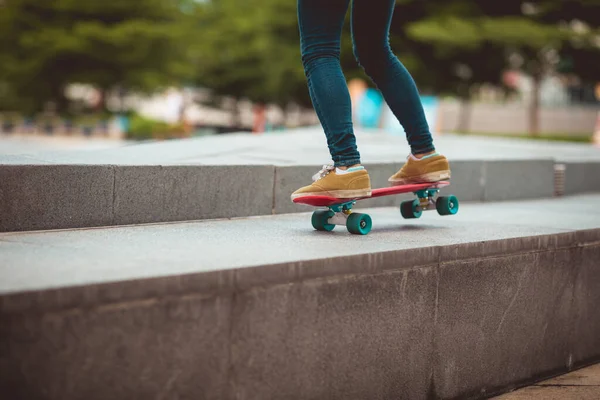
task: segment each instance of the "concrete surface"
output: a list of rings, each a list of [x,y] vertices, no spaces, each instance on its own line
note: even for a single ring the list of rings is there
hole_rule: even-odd
[[[536,198],[552,197],[554,190],[554,162],[551,160],[508,160],[506,161],[486,161],[484,166],[485,170],[483,177],[485,181],[484,188],[484,200],[489,201],[497,201]]]
[[[114,206],[114,216],[113,225],[120,225],[140,223],[178,221],[227,217],[232,215],[237,217],[272,214],[273,204],[274,166],[120,166],[115,168]]]
[[[389,398],[424,399],[430,385],[431,349],[434,338],[436,291],[435,272],[433,267],[422,267],[417,270],[393,271],[365,276],[344,276],[339,279],[316,280],[297,285],[281,285],[242,292],[237,297],[232,311],[236,326],[232,333],[232,365],[233,397],[241,399],[384,399]]]
[[[22,233],[0,233],[0,293],[133,279],[295,262],[307,260],[407,249],[514,238],[600,228],[600,213],[597,209],[600,195],[584,195],[557,199],[483,204],[462,203],[458,215],[441,217],[435,211],[425,212],[419,220],[403,220],[397,208],[382,208],[366,210],[373,218],[373,229],[368,236],[352,236],[342,225],[328,233],[314,231],[310,222],[310,214],[289,214],[273,216],[111,228]]]
[[[562,199],[462,205],[458,215],[444,218],[428,212],[419,220],[403,221],[395,208],[373,209],[374,229],[368,236],[354,236],[341,229],[328,233],[312,231],[308,213],[188,223],[64,231],[0,234],[0,387],[12,399],[128,399],[149,398],[268,399],[384,399],[479,398],[570,370],[600,358],[600,326],[589,321],[600,321],[597,285],[600,272],[600,215],[595,211],[600,195],[586,195]]]
[[[7,152],[14,157],[0,156],[0,164],[29,164],[37,162],[60,164],[160,165],[266,165],[305,165],[320,166],[331,161],[324,134],[320,128],[305,128],[259,135],[245,133],[210,136],[191,139],[134,144],[111,149],[92,151],[53,151],[29,152],[18,158],[19,152]],[[600,148],[588,144],[502,138],[479,137],[443,134],[434,136],[435,147],[452,161],[465,160],[515,160],[550,159],[567,162],[579,162],[600,161]],[[357,130],[356,135],[363,163],[367,164],[404,162],[410,151],[404,135],[394,135],[381,131]]]
[[[121,166],[99,165],[33,165],[27,166],[5,165],[0,167],[0,232],[74,228],[177,221],[272,214],[273,206],[274,166]]]
[[[12,231],[90,227],[139,223],[150,223],[308,211],[308,207],[292,204],[288,198],[294,190],[311,182],[310,177],[329,159],[324,136],[319,129],[309,128],[261,135],[233,134],[204,137],[195,139],[128,145],[110,149],[91,151],[30,152],[25,154],[0,155],[0,174],[3,178],[0,193],[6,201],[0,203],[0,231]],[[565,193],[570,194],[600,190],[600,149],[590,145],[448,135],[442,135],[435,138],[437,148],[449,157],[453,173],[452,186],[446,190],[464,201],[478,200],[492,201],[551,197],[554,191],[554,162],[568,163],[565,173]],[[371,173],[374,187],[387,186],[387,178],[401,167],[408,151],[405,136],[395,136],[379,131],[359,131],[357,135],[364,162]],[[113,187],[97,187],[82,175],[79,179],[74,170],[86,166],[112,174]],[[359,203],[358,207],[395,206],[408,196],[375,198]],[[32,180],[23,188],[23,177],[31,174],[53,178],[48,191],[44,180]],[[90,206],[90,198],[98,191],[110,194],[111,200]],[[56,174],[45,171],[47,165],[55,165]],[[79,192],[82,196],[68,196]],[[88,214],[96,217],[84,218]]]
[[[574,325],[574,333],[578,339],[574,344],[573,353],[574,360],[582,360],[594,349],[600,348],[600,313],[598,305],[600,304],[600,290],[597,289],[600,282],[600,255],[593,246],[581,248],[581,271],[580,269],[581,278],[575,288],[579,295],[574,298],[574,307],[579,317],[578,321]],[[594,282],[595,287],[588,286],[584,281]]]
[[[0,158],[10,155],[33,155],[38,153],[51,152],[63,152],[100,150],[113,149],[131,144],[131,142],[122,140],[95,138],[57,136],[14,134],[6,134],[0,133]]]
[[[600,192],[600,162],[570,162],[565,164],[565,194],[573,194],[591,192]]]
[[[110,166],[78,165],[39,165],[21,166],[9,165],[0,167],[0,231],[15,231],[68,228],[72,227],[112,225],[113,221],[114,188],[115,180],[114,168]]]
[[[268,165],[176,166],[148,166],[68,165],[0,165],[0,200],[0,230],[4,232],[87,227],[180,221],[310,211],[309,207],[293,204],[289,197],[294,190],[309,183],[315,168],[299,166],[277,167]],[[478,200],[502,200],[551,197],[554,191],[553,162],[549,160],[519,160],[514,162],[496,161],[458,161],[453,164],[453,176],[450,187],[443,189],[442,193],[455,194],[461,201]],[[369,169],[374,187],[386,187],[388,178],[400,168],[401,164],[373,164]],[[357,208],[398,206],[402,200],[413,199],[412,195],[382,197],[359,202]]]
[[[470,397],[482,391],[492,393],[515,382],[525,381],[535,374],[566,366],[574,347],[574,326],[578,321],[578,315],[572,306],[572,299],[580,294],[574,293],[577,276],[580,266],[575,248],[562,248],[555,251],[512,254],[508,252],[503,256],[468,262],[461,261],[445,264],[440,271],[438,293],[438,318],[436,327],[440,332],[434,372],[435,380],[440,383],[436,388],[440,398],[447,399]],[[591,355],[597,355],[597,350]]]
[[[600,399],[600,364],[597,364],[551,379],[539,382],[534,385],[520,389],[510,393],[496,397],[495,400],[595,400]]]

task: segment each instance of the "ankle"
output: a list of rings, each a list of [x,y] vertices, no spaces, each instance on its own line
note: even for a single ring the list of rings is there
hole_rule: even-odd
[[[432,155],[436,153],[436,150],[434,150],[429,152],[423,153],[413,154],[414,157],[418,159],[420,159],[424,157]]]
[[[336,167],[343,171],[345,171],[349,169],[350,168],[360,167],[362,165],[360,164],[353,164],[355,165],[348,166],[344,166]]]

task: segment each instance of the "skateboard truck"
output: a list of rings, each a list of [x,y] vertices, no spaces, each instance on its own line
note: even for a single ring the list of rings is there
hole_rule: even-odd
[[[440,189],[430,189],[428,190],[422,190],[414,192],[419,200],[419,206],[422,211],[428,210],[436,207],[436,203],[434,199]]]
[[[329,209],[335,213],[333,217],[329,218],[328,223],[335,225],[347,225],[348,216],[352,214],[352,207],[357,201],[352,201],[350,202],[344,203],[336,205],[330,206]]]

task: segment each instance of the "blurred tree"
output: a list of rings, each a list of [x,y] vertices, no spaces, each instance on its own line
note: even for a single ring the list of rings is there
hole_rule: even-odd
[[[433,0],[426,2],[415,0],[403,0],[398,2],[392,25],[392,44],[403,42],[408,52],[408,61],[404,64],[415,65],[411,71],[422,91],[455,96],[461,100],[461,109],[456,129],[460,131],[468,131],[470,114],[471,87],[484,84],[501,85],[502,72],[506,66],[506,61],[502,47],[494,43],[481,41],[472,25],[468,22],[480,12],[475,2],[467,1],[439,1]]]
[[[214,0],[199,3],[196,11],[198,36],[194,44],[193,52],[197,69],[198,83],[213,90],[215,94],[247,98],[256,102],[271,102],[283,105],[292,100],[299,100],[306,105],[309,101],[304,74],[301,63],[295,1],[276,0]]]
[[[311,105],[301,62],[295,0],[88,0],[56,0],[51,2],[35,0],[1,0],[0,5],[0,103],[5,97],[12,108],[38,110],[49,100],[54,100],[62,111],[67,106],[63,88],[70,82],[89,83],[105,91],[115,86],[127,89],[152,90],[171,83],[192,82],[212,89],[218,94],[283,105],[290,101]],[[422,93],[454,94],[465,100],[461,119],[467,127],[470,87],[484,83],[501,84],[502,71],[511,63],[526,71],[538,85],[545,71],[556,66],[589,82],[597,78],[598,16],[600,12],[598,0],[542,0],[534,2],[507,0],[501,2],[456,0],[398,0],[391,30],[392,48],[415,78]],[[345,24],[343,33],[341,62],[347,78],[366,77],[353,58],[349,23]],[[530,130],[537,131],[538,94],[532,99]]]
[[[558,23],[566,29],[570,29],[574,33],[570,39],[564,43],[558,54],[560,60],[557,66],[557,70],[571,78],[570,81],[575,81],[578,89],[589,87],[591,92],[596,84],[600,82],[600,0],[559,0],[546,2],[544,8],[540,9],[539,17],[545,21]],[[594,96],[591,94],[587,100],[594,101]],[[576,101],[584,100],[580,93]]]
[[[408,30],[414,38],[441,47],[460,50],[471,49],[475,52],[475,61],[482,61],[477,55],[485,46],[492,46],[514,67],[518,67],[532,77],[533,84],[529,116],[529,130],[532,135],[537,135],[539,128],[539,92],[543,76],[556,67],[561,58],[574,43],[579,43],[582,49],[590,49],[589,42],[598,41],[591,31],[583,32],[573,29],[572,24],[579,20],[598,19],[598,0],[543,0],[532,2],[517,0],[508,0],[500,2],[474,2],[463,0],[431,0],[428,4],[441,10],[445,8],[452,12],[441,12],[431,13],[424,19],[411,25]],[[586,70],[590,66],[579,63],[579,73],[592,74],[593,69]],[[477,71],[482,63],[478,63],[471,71]],[[578,52],[581,59],[589,56]]]
[[[31,112],[40,110],[47,101],[54,101],[59,112],[66,110],[65,86],[72,82],[93,84],[104,93],[113,86],[143,90],[150,90],[176,81],[190,72],[186,57],[189,30],[185,10],[192,0],[92,0],[88,1],[72,0],[41,1],[37,0],[5,0],[0,11],[0,79],[14,107]]]
[[[283,103],[293,100],[308,106],[310,102],[301,60],[295,1],[279,0],[248,0],[242,3],[235,0],[214,0],[200,3],[197,10],[198,24],[201,39],[194,43],[199,83],[212,89],[215,93],[248,98],[254,101]],[[504,59],[502,53],[489,44],[475,49],[456,49],[415,40],[407,33],[407,26],[437,11],[423,2],[415,0],[401,0],[396,8],[391,30],[391,39],[393,50],[417,80],[421,92],[468,95],[467,79],[470,83],[499,81]],[[348,12],[342,35],[341,63],[347,79],[361,78],[372,84],[354,59],[350,28],[350,14]],[[483,67],[466,71],[469,77],[465,78],[464,64],[483,56]],[[444,12],[451,13],[451,9],[442,8]]]

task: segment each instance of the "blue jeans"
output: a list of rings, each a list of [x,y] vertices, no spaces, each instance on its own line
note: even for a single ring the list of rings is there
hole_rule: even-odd
[[[351,101],[347,85],[340,64],[340,52],[341,32],[350,0],[298,0],[298,16],[301,44],[302,61],[307,79],[309,92],[315,110],[326,134],[329,150],[335,166],[346,166],[361,163],[353,130]],[[392,52],[389,43],[389,30],[396,0],[353,0],[351,28],[355,55],[359,63],[381,92],[385,100],[405,131],[413,154],[429,152],[434,150],[432,137],[424,113],[417,88],[410,74]]]

